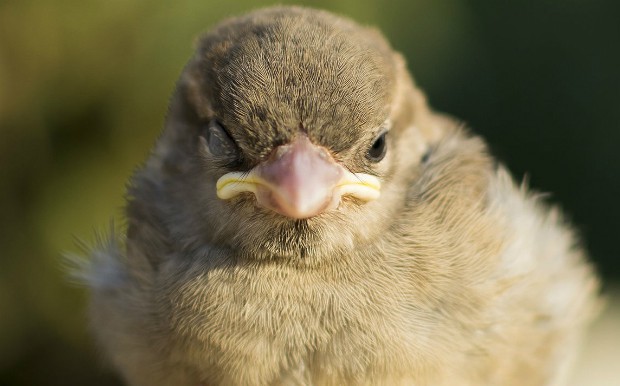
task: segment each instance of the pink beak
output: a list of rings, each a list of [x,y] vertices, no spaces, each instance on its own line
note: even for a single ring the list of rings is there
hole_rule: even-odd
[[[313,145],[305,135],[300,135],[292,143],[280,146],[274,152],[269,159],[257,166],[255,170],[258,177],[266,183],[258,186],[256,194],[258,204],[290,218],[302,219],[315,216],[338,205],[340,197],[334,194],[337,184],[343,176],[345,171],[342,166],[335,162],[326,149]]]

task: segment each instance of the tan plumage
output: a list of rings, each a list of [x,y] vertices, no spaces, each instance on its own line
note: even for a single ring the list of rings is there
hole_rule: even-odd
[[[584,327],[593,314],[598,283],[575,236],[556,209],[550,209],[524,187],[515,186],[505,169],[493,160],[482,141],[453,120],[432,112],[408,75],[401,55],[394,53],[378,33],[326,12],[294,7],[266,9],[223,22],[201,40],[196,54],[184,71],[174,94],[165,128],[146,164],[131,179],[127,209],[128,229],[124,242],[113,241],[93,252],[92,263],[85,273],[92,292],[92,327],[105,353],[129,385],[562,385]],[[297,206],[298,175],[275,168],[277,183],[264,170],[272,164],[280,167],[282,149],[326,165],[319,168],[379,178],[382,194],[376,200],[350,192],[327,205],[318,191],[319,203],[309,208]],[[260,185],[224,199],[217,198],[216,182],[227,173],[241,171],[252,175],[257,170]],[[381,134],[386,130],[387,153],[381,159]],[[292,188],[291,196],[276,196],[284,189]]]

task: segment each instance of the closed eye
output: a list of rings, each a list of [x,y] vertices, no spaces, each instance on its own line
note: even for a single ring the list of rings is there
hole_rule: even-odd
[[[241,160],[241,151],[232,138],[220,123],[213,118],[207,125],[206,129],[203,135],[206,140],[208,149],[211,154],[218,161],[228,166],[233,166],[239,164]]]

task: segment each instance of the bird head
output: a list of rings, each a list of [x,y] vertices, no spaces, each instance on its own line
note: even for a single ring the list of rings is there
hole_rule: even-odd
[[[378,32],[325,12],[296,7],[282,7],[264,10],[223,22],[199,40],[195,55],[185,68],[172,101],[165,130],[156,149],[157,167],[165,171],[170,197],[169,210],[179,237],[191,244],[208,243],[232,248],[251,258],[284,258],[305,263],[339,255],[374,239],[384,231],[403,204],[405,186],[416,174],[415,168],[428,144],[428,133],[420,127],[430,114],[421,95],[413,86],[400,55],[394,52]]]

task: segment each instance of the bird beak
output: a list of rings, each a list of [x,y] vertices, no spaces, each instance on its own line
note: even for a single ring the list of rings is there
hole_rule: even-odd
[[[310,218],[326,211],[337,208],[343,195],[348,195],[363,201],[370,201],[378,198],[380,194],[380,181],[372,175],[361,173],[351,173],[335,161],[325,149],[315,145],[304,135],[300,135],[293,142],[278,147],[269,158],[248,172],[233,172],[223,175],[217,182],[217,196],[225,201],[243,192],[254,193],[259,205],[291,218],[296,219]]]

